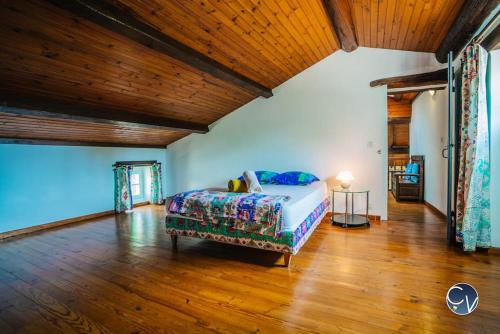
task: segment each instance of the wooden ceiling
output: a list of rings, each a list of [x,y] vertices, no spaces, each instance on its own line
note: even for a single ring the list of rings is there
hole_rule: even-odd
[[[242,0],[238,1],[202,0],[192,1],[176,0],[95,0],[19,0],[0,2],[0,98],[4,106],[0,111],[0,138],[57,140],[72,142],[164,146],[189,134],[189,129],[203,128],[259,96],[270,96],[272,89],[339,49],[343,43],[339,38],[337,21],[332,21],[329,1],[269,0]],[[336,1],[350,14],[355,36],[360,46],[434,52],[450,28],[464,1],[392,0],[365,1],[355,0]],[[31,101],[22,105],[22,109],[64,113],[53,108],[57,103],[83,110],[90,110],[92,117],[103,118],[109,117],[108,109],[113,109],[118,120],[117,110],[138,117],[154,116],[162,119],[158,123],[174,125],[158,128],[138,128],[129,123],[103,124],[82,118],[57,119],[17,111],[11,114],[8,107],[19,108],[16,100]],[[128,21],[121,27],[98,12],[81,10],[86,5],[94,6]],[[153,33],[138,34],[135,27],[142,27]]]
[[[464,0],[350,0],[351,7],[356,35],[360,46],[426,52],[435,52],[450,28],[463,4]]]

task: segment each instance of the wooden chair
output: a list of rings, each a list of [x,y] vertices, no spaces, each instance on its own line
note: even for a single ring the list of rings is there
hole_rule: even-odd
[[[392,179],[392,188],[391,190],[394,196],[397,201],[406,200],[410,200],[422,202],[424,201],[424,177],[425,173],[424,166],[424,156],[418,155],[411,157],[411,162],[419,164],[419,174],[398,173],[394,173]],[[404,179],[405,176],[413,176],[417,177],[417,181],[413,182],[409,180]]]

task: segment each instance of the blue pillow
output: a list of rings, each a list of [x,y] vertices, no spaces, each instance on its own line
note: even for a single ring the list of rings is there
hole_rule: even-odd
[[[411,174],[419,174],[419,165],[417,163],[413,163],[412,165]],[[416,183],[418,182],[418,177],[416,176],[411,176],[410,179],[411,182]]]
[[[413,164],[410,160],[407,165],[405,169],[405,173],[410,174],[412,173]],[[403,176],[404,181],[405,180],[409,180],[408,181],[410,180],[410,176]]]
[[[297,171],[291,171],[289,172],[282,173],[273,178],[273,183],[283,185],[307,185],[315,181],[320,181],[315,175],[308,173]]]
[[[256,171],[255,173],[260,184],[270,184],[272,183],[274,178],[280,174],[275,172],[269,171]],[[242,181],[244,180],[242,175],[238,179]]]

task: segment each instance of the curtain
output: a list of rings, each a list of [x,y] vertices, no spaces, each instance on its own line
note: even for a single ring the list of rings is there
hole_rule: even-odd
[[[115,180],[115,212],[120,213],[133,208],[132,200],[130,182],[130,172],[131,168],[126,166],[119,166],[114,168]]]
[[[155,163],[150,166],[151,172],[151,204],[163,204],[162,182],[161,171],[161,164],[159,163]]]
[[[490,176],[489,153],[489,131],[487,105],[487,94],[486,79],[488,54],[479,44],[468,46],[464,52],[462,62],[462,110],[460,136],[458,184],[457,191],[456,240],[463,243],[464,251],[473,251],[478,247],[487,248],[491,246],[490,207],[490,195],[489,188]]]

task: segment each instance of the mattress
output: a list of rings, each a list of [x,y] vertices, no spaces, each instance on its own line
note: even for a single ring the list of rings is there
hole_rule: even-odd
[[[292,198],[288,201],[287,201],[283,208],[283,226],[282,231],[294,231],[308,216],[316,208],[328,197],[326,181],[317,181],[305,186],[277,185],[262,185],[263,191],[264,194],[275,195],[287,195]]]
[[[307,219],[309,215],[325,201],[328,197],[327,185],[325,181],[317,181],[307,185],[294,186],[288,185],[274,185],[268,184],[262,185],[263,191],[264,194],[275,195],[286,195],[290,196],[290,200],[286,202],[283,208],[283,220],[282,231],[294,231]],[[210,188],[212,190],[227,191],[227,188],[220,187]],[[185,218],[179,215],[168,213],[168,217]]]

